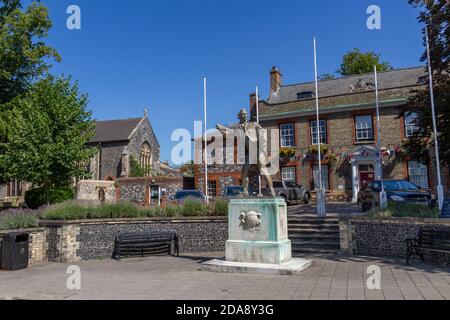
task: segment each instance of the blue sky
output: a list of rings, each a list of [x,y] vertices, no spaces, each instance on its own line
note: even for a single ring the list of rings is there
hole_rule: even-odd
[[[142,116],[145,105],[149,107],[149,114],[161,146],[161,160],[169,159],[173,144],[170,140],[171,132],[178,127],[193,130],[193,120],[202,120],[202,76],[208,76],[209,127],[213,127],[215,123],[233,123],[240,108],[249,106],[249,94],[258,84],[262,99],[268,96],[269,70],[274,65],[280,68],[284,76],[284,84],[313,81],[312,37],[317,36],[319,74],[334,72],[339,66],[343,54],[350,49],[359,48],[364,51],[372,50],[379,53],[396,68],[416,66],[422,53],[421,28],[416,19],[418,11],[407,4],[407,0],[370,0],[323,1],[215,0],[42,0],[49,8],[53,25],[47,42],[56,48],[63,58],[62,62],[53,66],[52,74],[71,74],[79,82],[82,92],[89,94],[91,108],[95,119],[102,120]],[[380,5],[382,12],[382,29],[373,31],[366,28],[366,8],[372,4]],[[66,25],[66,8],[72,4],[79,5],[82,11],[82,30],[67,30]]]

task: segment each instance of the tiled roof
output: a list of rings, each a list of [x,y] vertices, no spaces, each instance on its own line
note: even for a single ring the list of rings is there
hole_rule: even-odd
[[[373,73],[368,74],[357,75],[328,80],[319,81],[318,91],[321,98],[325,97],[348,94],[356,92],[373,91],[374,79]],[[425,67],[413,67],[415,68],[400,69],[378,73],[378,85],[380,90],[419,85],[419,78],[426,76]],[[293,101],[297,101],[297,94],[303,92],[315,92],[315,82],[282,86],[277,93],[272,94],[267,101],[270,104],[275,104]]]
[[[321,113],[330,113],[345,110],[350,110],[364,108],[375,108],[374,75],[372,74],[361,75],[346,77],[330,80],[319,81],[319,104]],[[309,91],[315,92],[315,83],[304,83],[306,84],[289,85],[281,87],[276,95],[272,95],[267,101],[260,101],[260,116],[262,120],[280,117],[284,117],[315,114],[315,97],[302,100],[297,100],[297,93]],[[394,70],[380,73],[378,79],[380,103],[381,106],[399,106],[407,103],[412,91],[419,88],[425,84],[418,81],[427,75],[423,66],[414,68]]]
[[[129,119],[118,120],[98,121],[95,122],[95,136],[88,142],[92,143],[107,142],[124,141],[128,140],[130,136],[133,131],[137,126],[142,119],[143,118],[131,118]]]

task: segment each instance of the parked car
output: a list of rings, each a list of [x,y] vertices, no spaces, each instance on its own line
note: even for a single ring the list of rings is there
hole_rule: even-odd
[[[233,198],[242,196],[244,192],[244,188],[241,186],[228,186],[224,188],[221,195],[224,198]],[[250,189],[249,191],[249,195],[252,196],[257,196],[257,192],[254,191]]]
[[[430,189],[422,189],[414,184],[406,180],[384,180],[382,181],[376,180],[369,183],[362,187],[358,194],[358,211],[363,212],[369,210],[375,206],[379,206],[380,199],[379,195],[382,189],[381,184],[382,182],[388,199],[388,203],[405,204],[405,203],[418,204],[432,207],[436,204],[436,200]]]
[[[236,197],[242,195],[244,191],[244,188],[241,186],[228,186],[223,189],[222,194],[221,196],[224,197],[228,198],[231,197]]]
[[[198,190],[180,190],[175,193],[175,195],[170,197],[169,200],[174,203],[180,204],[189,199],[197,200],[203,202],[205,201],[205,196],[202,191]]]
[[[306,188],[292,181],[274,181],[273,184],[276,196],[283,197],[288,204],[295,202],[301,201],[306,204],[310,203],[311,195],[310,191]],[[271,196],[270,190],[266,187],[263,191],[263,196]]]

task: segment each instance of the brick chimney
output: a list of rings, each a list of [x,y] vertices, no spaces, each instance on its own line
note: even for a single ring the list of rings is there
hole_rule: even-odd
[[[250,93],[250,119],[256,119],[256,94],[257,93],[254,92]]]
[[[272,93],[277,93],[279,89],[282,85],[282,75],[279,69],[277,69],[274,65],[270,73],[270,95],[274,94]]]

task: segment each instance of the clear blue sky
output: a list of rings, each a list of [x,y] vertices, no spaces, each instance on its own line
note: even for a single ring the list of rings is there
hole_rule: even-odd
[[[168,159],[173,145],[170,140],[172,130],[179,128],[193,129],[193,120],[202,120],[202,75],[208,76],[209,124],[212,128],[215,123],[233,123],[240,108],[249,106],[248,94],[259,84],[262,99],[268,96],[269,70],[274,64],[282,70],[286,84],[313,80],[312,39],[315,35],[318,40],[319,74],[332,73],[337,69],[345,52],[356,47],[364,51],[373,50],[379,53],[396,68],[416,66],[422,53],[421,28],[416,19],[417,10],[408,5],[406,0],[289,1],[249,0],[71,0],[42,0],[49,8],[54,25],[49,35],[48,43],[56,48],[64,59],[51,70],[55,74],[69,74],[79,81],[81,90],[89,95],[94,118],[101,120],[142,116],[145,105],[149,107],[149,115],[161,146],[161,160]],[[71,31],[66,28],[66,8],[73,3],[79,5],[82,11],[82,31]],[[373,3],[382,8],[382,31],[369,31],[366,26],[366,8]]]

